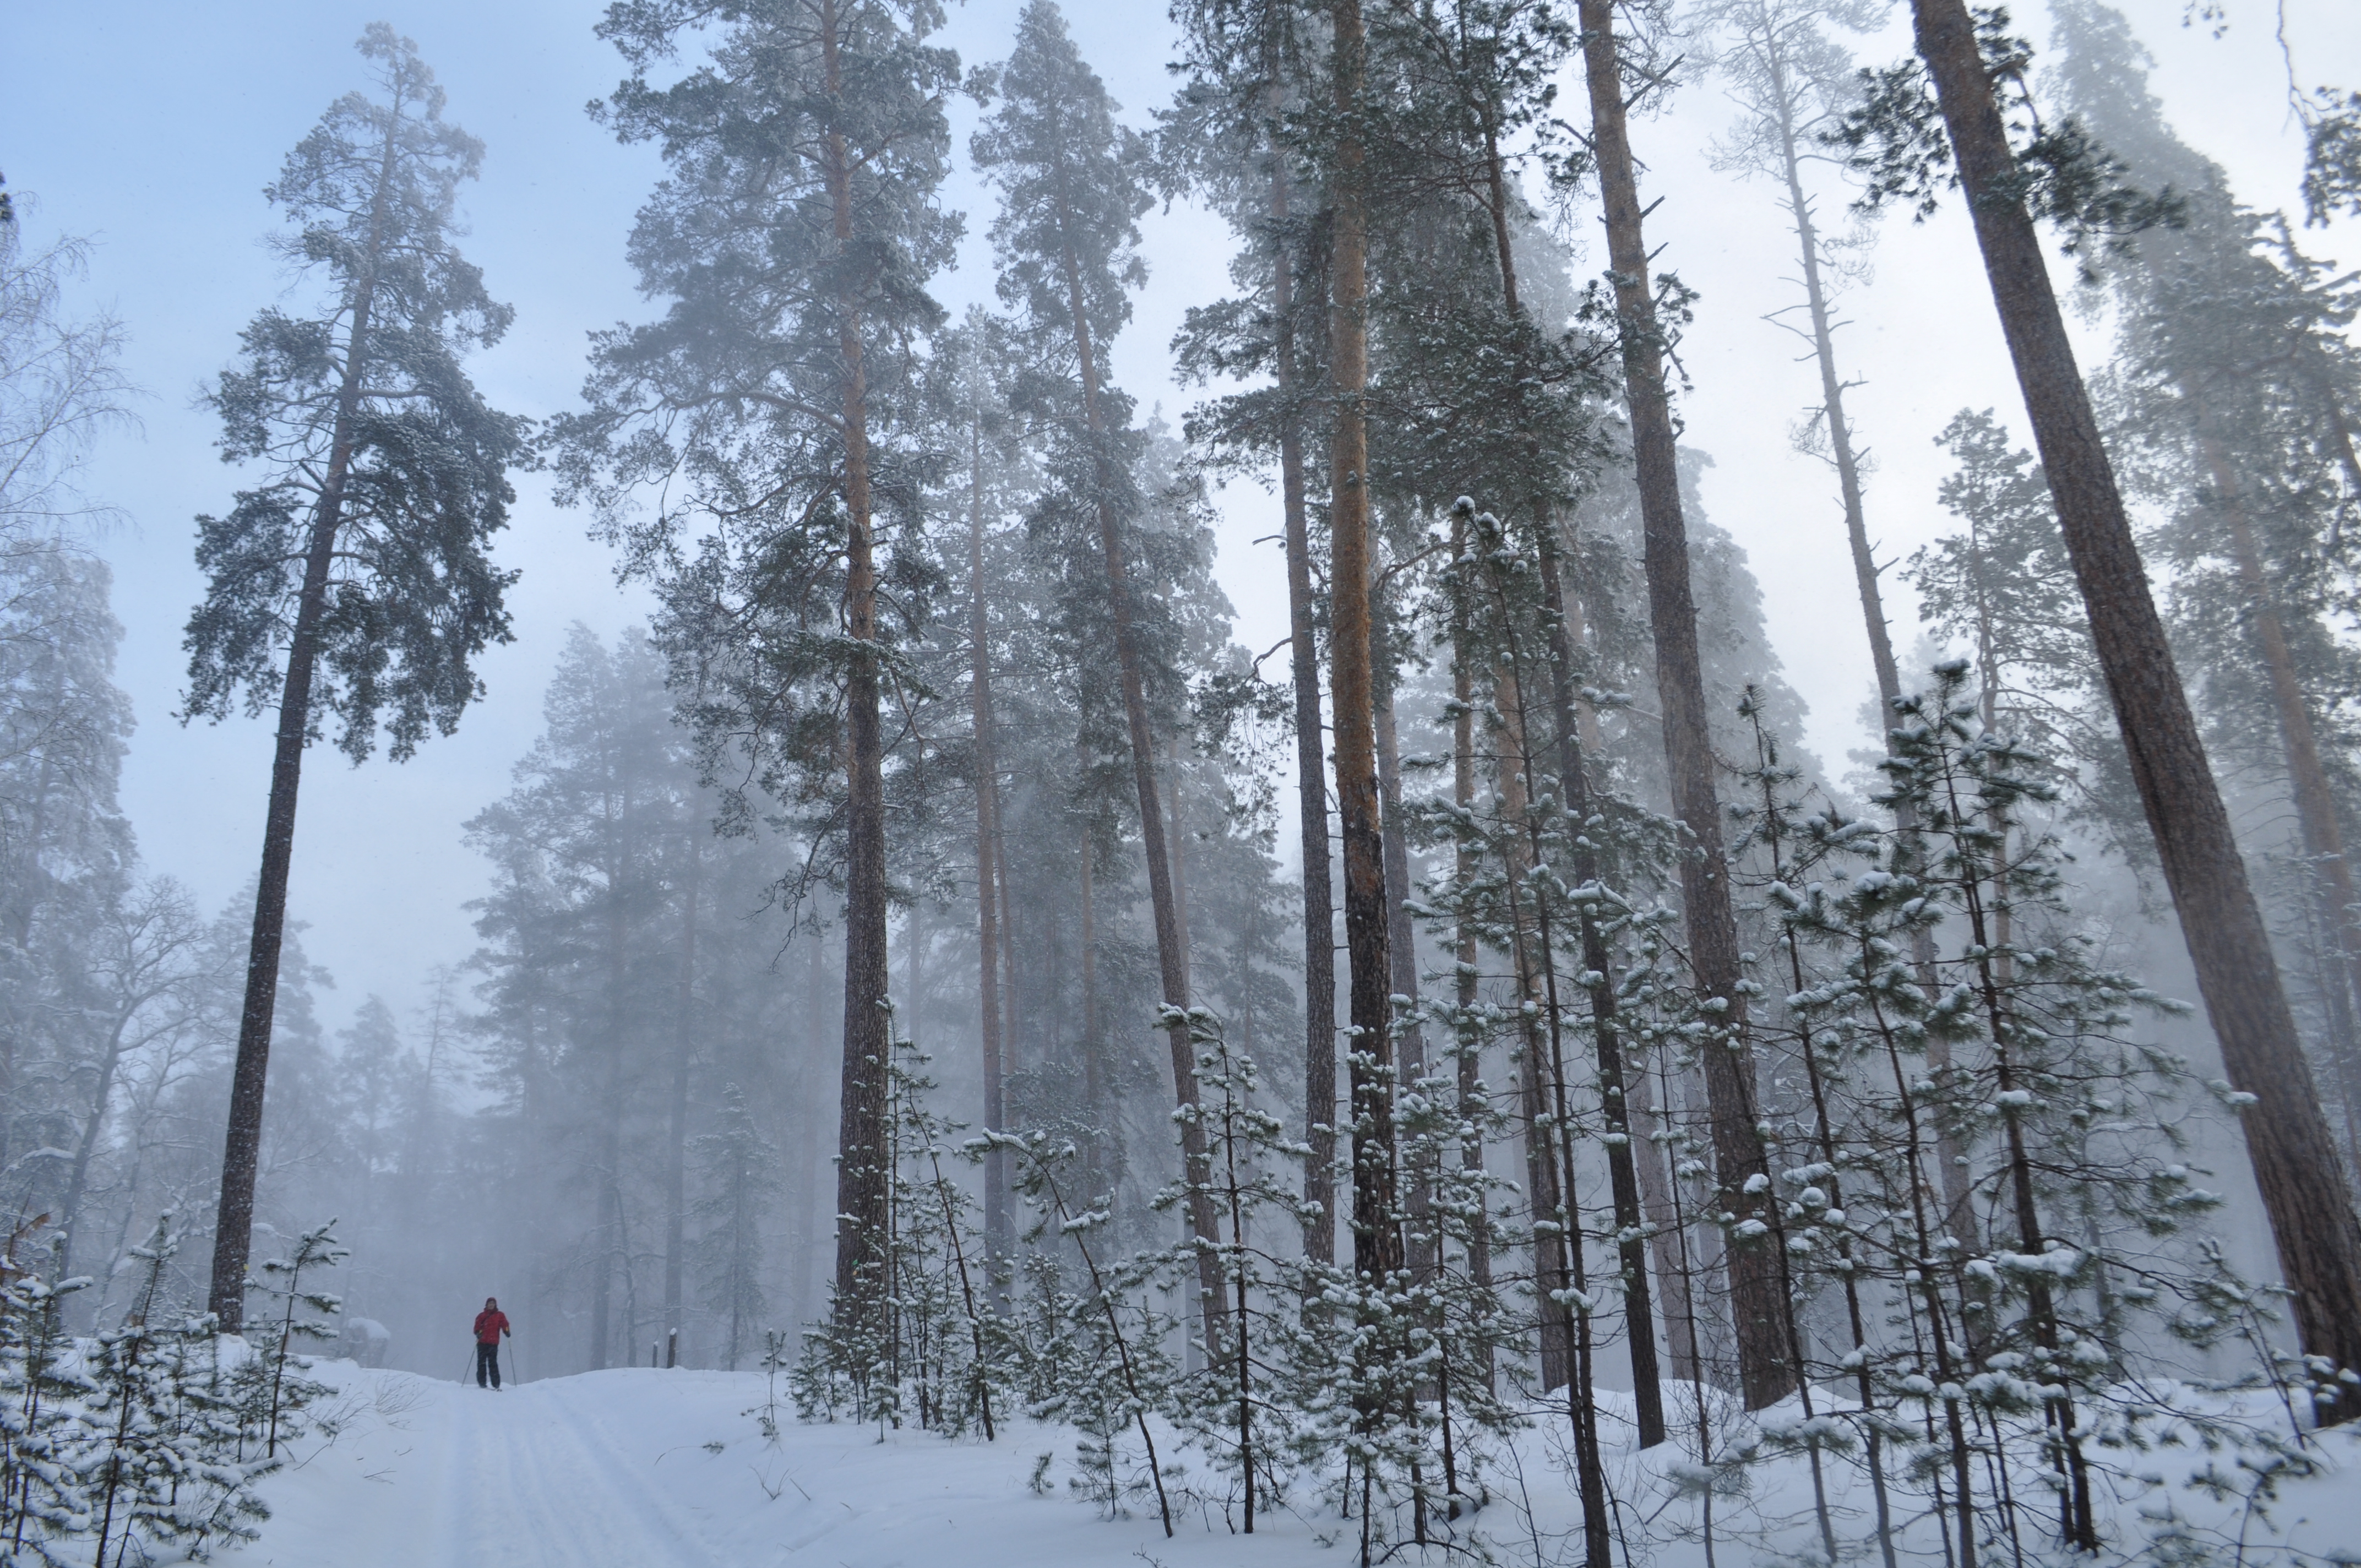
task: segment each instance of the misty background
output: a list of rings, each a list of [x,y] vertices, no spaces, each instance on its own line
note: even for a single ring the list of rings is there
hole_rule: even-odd
[[[267,719],[181,727],[181,630],[203,588],[191,554],[193,516],[225,506],[234,477],[216,459],[216,418],[192,405],[253,311],[285,290],[284,269],[262,242],[280,227],[260,190],[325,104],[357,81],[352,41],[383,5],[18,5],[4,24],[8,84],[0,100],[0,170],[27,203],[27,245],[66,232],[95,240],[90,277],[71,304],[112,308],[128,328],[125,369],[146,390],[139,432],[110,434],[93,460],[88,489],[123,515],[103,544],[126,634],[115,675],[137,718],[121,793],[148,870],[181,878],[209,909],[234,896],[254,873],[270,741]],[[1805,345],[1762,317],[1791,303],[1792,238],[1766,185],[1738,183],[1707,167],[1708,146],[1736,113],[1711,81],[1689,83],[1638,132],[1665,266],[1701,293],[1682,355],[1697,384],[1679,402],[1685,443],[1714,459],[1700,484],[1708,512],[1747,551],[1787,680],[1808,703],[1803,739],[1833,768],[1872,740],[1859,710],[1874,691],[1849,607],[1829,598],[1849,579],[1833,473],[1784,440],[1786,422],[1815,393]],[[614,585],[610,552],[585,537],[585,518],[550,504],[547,475],[526,473],[499,556],[524,573],[510,597],[516,639],[481,660],[488,694],[454,736],[434,738],[409,764],[354,766],[321,751],[307,773],[290,903],[311,959],[334,975],[322,1022],[338,1028],[371,992],[405,1013],[423,1003],[423,976],[475,949],[466,903],[489,886],[486,862],[461,843],[459,825],[506,789],[511,767],[540,731],[542,695],[572,622],[608,635],[646,619],[646,599]],[[419,3],[386,18],[416,41],[450,94],[449,116],[488,143],[482,179],[461,191],[468,253],[517,322],[470,369],[493,405],[539,418],[574,404],[587,332],[642,314],[621,242],[661,164],[649,146],[620,146],[582,112],[621,75],[614,49],[593,37],[594,5]],[[1934,436],[1958,408],[1994,406],[2023,440],[2022,416],[1963,210],[1954,202],[1921,225],[1892,214],[1877,222],[1870,282],[1847,301],[1846,364],[1865,384],[1852,409],[1876,467],[1869,504],[1883,558],[1900,558],[1945,530]],[[2223,166],[2246,204],[2293,207],[2302,148],[2268,7],[2234,5],[2224,36],[2184,25],[2179,0],[2131,0],[2125,8],[2158,60],[2151,83],[2183,137]],[[1169,345],[1186,310],[1227,293],[1231,233],[1214,215],[1178,203],[1144,223],[1151,276],[1112,356],[1114,378],[1174,422],[1196,393],[1172,385]],[[1274,495],[1235,485],[1221,494],[1216,574],[1237,613],[1236,641],[1258,652],[1286,633],[1284,590]],[[1171,27],[1157,4],[1099,0],[1069,9],[1072,35],[1137,126],[1170,95]],[[960,265],[933,287],[951,315],[992,298],[988,197],[960,156],[943,201],[969,216]],[[2361,56],[2361,9],[2327,0],[2289,0],[2286,37],[2315,74]],[[1016,0],[953,5],[941,39],[971,64],[1005,56]],[[1908,38],[1901,17],[1857,49],[1864,63],[1902,57]],[[2345,218],[2312,241],[2321,255],[2350,254],[2361,225]],[[1913,639],[1907,586],[1888,576],[1897,644]],[[962,148],[978,110],[954,103],[954,146]],[[1604,246],[1576,227],[1595,269]]]
[[[381,16],[414,40],[449,93],[447,117],[488,144],[481,180],[462,188],[466,252],[516,323],[468,368],[491,405],[539,421],[577,405],[588,333],[651,313],[624,259],[623,239],[663,165],[650,146],[621,146],[583,113],[622,72],[589,5],[420,5],[390,16],[371,5],[22,7],[0,27],[10,78],[0,105],[0,158],[29,251],[71,234],[95,247],[67,313],[113,312],[125,325],[138,428],[109,432],[91,457],[83,488],[113,515],[97,537],[125,633],[114,674],[137,715],[119,792],[147,874],[178,878],[203,912],[237,923],[255,869],[271,740],[268,718],[181,726],[184,625],[204,586],[191,556],[195,515],[223,510],[239,479],[216,458],[217,417],[196,403],[254,312],[290,288],[261,188],[328,103],[359,82],[352,39]],[[306,959],[334,981],[315,998],[320,1034],[330,1041],[386,1018],[414,1046],[452,1002],[451,976],[481,945],[469,905],[493,890],[492,866],[461,828],[510,791],[512,770],[544,731],[544,696],[578,625],[610,648],[654,609],[644,588],[617,587],[612,553],[551,499],[549,475],[526,472],[496,560],[522,574],[508,598],[515,639],[479,660],[487,697],[408,762],[351,765],[325,746],[310,751],[289,903]],[[1787,437],[1817,389],[1804,344],[1766,317],[1794,305],[1792,236],[1770,190],[1710,168],[1711,145],[1737,115],[1717,82],[1697,72],[1637,130],[1659,263],[1699,293],[1680,356],[1696,387],[1677,399],[1686,448],[1710,460],[1697,480],[1705,517],[1736,541],[1760,587],[1769,641],[1805,710],[1781,720],[1837,782],[1854,771],[1876,735],[1833,473]],[[1896,561],[1955,526],[1935,498],[1949,464],[1934,439],[1957,410],[1993,408],[2020,444],[2027,435],[1964,210],[1954,201],[1924,224],[1880,218],[1840,310],[1856,433],[1872,461],[1869,509],[1881,560]],[[2271,13],[2234,6],[2220,37],[2169,0],[2125,6],[2155,60],[2149,82],[2182,137],[2223,166],[2244,203],[2292,209],[2303,150]],[[1202,392],[1175,383],[1170,342],[1188,312],[1233,293],[1231,225],[1185,201],[1152,212],[1142,225],[1150,277],[1111,353],[1113,378],[1171,425]],[[1235,610],[1234,642],[1259,653],[1288,631],[1276,496],[1239,482],[1215,494],[1215,579]],[[1138,127],[1171,95],[1172,29],[1154,4],[1093,4],[1068,12],[1073,39]],[[796,1284],[773,1304],[782,1325],[816,1312],[827,1098],[799,1078],[781,1090],[803,1110],[772,1133],[798,1162],[799,1218],[785,1228]],[[988,226],[994,204],[964,155],[980,110],[963,98],[951,105],[955,154],[942,204],[968,215],[959,266],[930,284],[951,318],[994,299]],[[2283,36],[2311,80],[2361,56],[2361,14],[2333,0],[2290,0]],[[996,0],[952,7],[940,39],[971,65],[1005,57],[1019,6]],[[2139,958],[2160,990],[2195,995],[2170,927],[2150,926]],[[1925,666],[1908,585],[1889,574],[1887,604],[1907,681]],[[1562,217],[1576,278],[1604,266],[1587,197]],[[1898,60],[1910,47],[1901,16],[1855,49],[1864,64]],[[812,1038],[784,1047],[826,1084],[834,1044],[816,1014]],[[2360,225],[2347,218],[2307,237],[2314,254],[2350,253]],[[456,1258],[436,1284],[456,1312],[482,1295]],[[2242,1259],[2268,1269],[2267,1239],[2255,1224],[2232,1229]],[[483,1096],[464,1069],[445,1080],[463,1111]],[[438,1371],[434,1346],[397,1343],[396,1360]],[[833,984],[816,958],[794,993],[808,1001]],[[747,938],[746,952],[788,946],[781,921]],[[2246,1180],[2233,1149],[2208,1148],[2235,1189]],[[2104,324],[2092,319],[2085,369],[2105,362]],[[1828,173],[1823,219],[1837,220],[1847,190]],[[219,1133],[208,1126],[185,1156],[202,1168]],[[2202,1029],[2183,1023],[2164,1037],[2202,1051]],[[1291,821],[1275,839],[1281,870],[1293,867]],[[505,1193],[461,1191],[448,1201],[500,1206]],[[2039,42],[2047,20],[2034,13],[2017,23]],[[1274,758],[1282,800],[1291,762]]]

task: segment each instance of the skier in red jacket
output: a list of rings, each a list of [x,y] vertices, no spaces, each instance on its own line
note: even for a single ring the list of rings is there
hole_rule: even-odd
[[[474,1329],[477,1344],[476,1377],[479,1388],[486,1387],[489,1373],[489,1387],[496,1392],[500,1387],[499,1358],[500,1341],[504,1336],[511,1336],[510,1321],[499,1309],[496,1299],[488,1298],[483,1310],[475,1319]]]

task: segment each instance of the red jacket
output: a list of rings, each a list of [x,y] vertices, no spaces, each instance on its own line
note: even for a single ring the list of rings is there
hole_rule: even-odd
[[[486,1344],[496,1343],[503,1332],[509,1330],[510,1323],[504,1313],[495,1309],[489,1309],[478,1313],[473,1324],[478,1343]]]

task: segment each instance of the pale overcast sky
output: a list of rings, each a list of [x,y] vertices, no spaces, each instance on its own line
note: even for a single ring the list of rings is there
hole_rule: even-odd
[[[117,674],[139,715],[123,792],[149,869],[183,878],[210,906],[236,894],[257,863],[269,739],[262,721],[183,729],[171,719],[183,672],[180,632],[201,586],[191,559],[193,514],[223,507],[236,480],[213,455],[214,422],[192,406],[201,382],[227,362],[239,327],[286,285],[262,239],[276,225],[259,190],[328,103],[363,80],[352,42],[377,18],[414,38],[449,92],[448,116],[488,142],[484,178],[462,196],[474,232],[465,247],[518,323],[476,371],[496,405],[539,417],[570,405],[588,329],[647,313],[622,260],[622,238],[658,165],[646,148],[619,147],[582,113],[620,77],[620,60],[590,33],[602,7],[581,0],[260,0],[209,4],[16,2],[0,21],[0,172],[31,202],[27,237],[78,233],[99,247],[78,305],[108,304],[129,329],[129,372],[149,390],[142,433],[108,442],[89,487],[130,520],[107,543],[126,637]],[[1812,707],[1806,738],[1832,763],[1866,740],[1855,716],[1870,683],[1829,475],[1787,447],[1787,426],[1817,385],[1788,336],[1761,318],[1791,302],[1792,249],[1768,191],[1710,172],[1703,148],[1730,115],[1716,87],[1704,83],[1635,127],[1661,258],[1702,294],[1684,353],[1697,388],[1681,403],[1688,443],[1713,455],[1707,507],[1750,553],[1789,678]],[[462,959],[474,944],[461,905],[485,886],[480,863],[459,844],[459,823],[505,788],[510,767],[538,730],[541,691],[571,620],[611,634],[641,612],[577,517],[552,507],[543,479],[528,475],[500,557],[524,572],[512,600],[518,641],[484,660],[489,698],[407,764],[353,767],[324,748],[307,766],[291,892],[310,954],[339,981],[326,1015],[339,1022],[371,991],[407,1010],[429,966]],[[1942,531],[1932,437],[1960,406],[1995,406],[2022,442],[2025,425],[1965,224],[1955,207],[1925,226],[1886,222],[1874,254],[1875,278],[1849,300],[1848,371],[1867,383],[1852,407],[1879,466],[1869,494],[1873,532],[1892,556]],[[2224,164],[2250,204],[2291,206],[2301,158],[2269,5],[2232,0],[2226,38],[2182,27],[2183,0],[2133,0],[2125,7],[2159,61],[2155,82],[2183,137]],[[1170,385],[1168,343],[1185,309],[1225,291],[1226,230],[1205,214],[1177,209],[1148,225],[1153,275],[1114,367],[1141,405],[1176,413],[1191,395]],[[1169,23],[1158,0],[1080,0],[1067,8],[1077,41],[1137,123],[1168,93]],[[1284,631],[1283,587],[1268,544],[1276,503],[1245,487],[1225,497],[1220,574],[1240,612],[1239,641],[1259,650]],[[2361,6],[2345,0],[2287,0],[2288,32],[2304,77],[2361,86]],[[938,290],[951,308],[990,297],[988,203],[964,171],[965,109],[950,201],[970,215],[965,261]],[[1004,56],[1018,0],[953,5],[947,38],[969,62]],[[2361,265],[2361,225],[2312,236],[2316,251]],[[1881,64],[1907,48],[1899,22],[1861,51]],[[2027,5],[2019,25],[2039,41],[2047,22]],[[1896,601],[1897,642],[1913,641],[1907,609]]]

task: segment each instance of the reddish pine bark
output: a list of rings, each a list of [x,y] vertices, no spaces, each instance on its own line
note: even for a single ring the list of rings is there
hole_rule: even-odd
[[[1674,431],[1664,375],[1662,334],[1654,302],[1625,110],[1611,0],[1581,0],[1579,9],[1596,156],[1604,208],[1643,528],[1643,552],[1667,762],[1675,814],[1693,842],[1680,867],[1690,964],[1707,1004],[1720,1009],[1719,1036],[1702,1054],[1720,1210],[1744,1220],[1760,1217],[1767,1200],[1746,1190],[1761,1176],[1767,1191],[1767,1159],[1755,1128],[1757,1095],[1746,1033],[1738,942],[1715,785]],[[1726,1255],[1742,1392],[1749,1409],[1763,1409],[1792,1391],[1796,1375],[1786,1355],[1785,1312],[1776,1261],[1762,1245],[1741,1242]]]
[[[2037,233],[2013,185],[2018,172],[1964,0],[1912,0],[1916,42],[1935,84],[1982,258],[2136,783],[2231,1084],[2257,1100],[2242,1120],[2257,1187],[2270,1219],[2303,1350],[2347,1368],[2361,1367],[2361,1228],[2337,1170],[2337,1158],[2257,904],[2159,618],[2048,276]],[[2350,1398],[2323,1413],[2326,1420],[2361,1414]]]
[[[329,456],[309,539],[280,705],[264,840],[221,1173],[208,1306],[225,1333],[241,1332],[269,1051],[274,1021],[302,756],[309,732],[310,699],[318,652],[319,632],[356,443],[356,422],[368,367],[378,270],[398,145],[390,132],[382,157],[367,255],[356,291]]]
[[[877,642],[876,592],[862,318],[857,299],[848,293],[840,302],[845,499],[848,521],[844,631],[859,651],[847,674],[846,955],[837,1208],[836,1285],[840,1324],[859,1324],[876,1305],[882,1291],[889,1201],[884,1119],[890,1026],[880,675],[876,656],[860,646]],[[841,132],[831,127],[823,143],[824,173],[837,245],[848,250],[856,241],[850,153]],[[828,92],[834,96],[843,88],[835,0],[823,0],[819,27]]]
[[[1291,257],[1284,229],[1290,212],[1285,168],[1274,153],[1270,212],[1280,233],[1275,246],[1272,294],[1280,411],[1279,448],[1286,571],[1289,593],[1290,666],[1297,747],[1298,807],[1302,868],[1305,1025],[1306,1140],[1311,1151],[1305,1168],[1304,1193],[1313,1212],[1305,1227],[1305,1255],[1333,1263],[1335,1250],[1334,1149],[1335,1029],[1334,907],[1325,755],[1301,429]]]
[[[1188,958],[1171,865],[1156,763],[1155,739],[1145,692],[1145,671],[1132,619],[1132,591],[1116,515],[1103,481],[1097,510],[1110,609],[1144,842],[1163,1003],[1168,1009],[1189,1007]],[[1218,1357],[1223,1337],[1224,1280],[1220,1261],[1218,1223],[1211,1190],[1211,1156],[1203,1128],[1191,1113],[1179,1119],[1188,1193],[1185,1211],[1196,1253],[1201,1321],[1208,1354]],[[1087,431],[1094,454],[1103,454],[1107,430],[1102,405],[1097,348],[1090,331],[1078,259],[1070,247],[1062,254],[1071,323],[1079,365]],[[1178,1105],[1186,1113],[1199,1105],[1194,1051],[1185,1022],[1176,1020],[1167,1029]]]
[[[972,749],[977,816],[976,848],[980,994],[983,1090],[983,1124],[988,1134],[1005,1132],[1005,1080],[1001,971],[1002,934],[999,902],[997,778],[990,674],[989,623],[985,590],[983,495],[980,430],[971,428],[970,619]],[[984,1216],[988,1252],[995,1262],[1008,1253],[1013,1233],[1005,1152],[994,1148],[984,1158]]]
[[[1344,128],[1335,153],[1332,224],[1330,362],[1334,407],[1331,457],[1331,674],[1337,793],[1344,851],[1354,1184],[1353,1212],[1355,1272],[1367,1281],[1381,1282],[1404,1264],[1393,1169],[1391,961],[1376,742],[1369,583],[1372,579],[1365,395],[1367,382],[1366,154],[1356,131],[1366,43],[1359,0],[1333,0],[1334,104]]]

